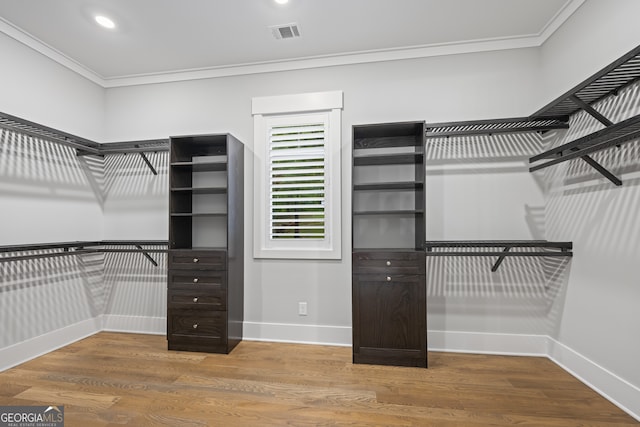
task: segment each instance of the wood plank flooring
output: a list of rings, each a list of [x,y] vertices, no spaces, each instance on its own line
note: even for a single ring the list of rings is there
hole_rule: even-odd
[[[552,426],[639,426],[638,422],[545,358],[515,357],[442,353],[430,353],[430,369],[389,367],[351,364],[351,348],[273,343],[243,342],[229,355],[167,351],[164,336],[111,333],[103,332],[0,373],[0,405],[65,405],[66,427],[115,426],[169,426],[174,427],[231,426]]]

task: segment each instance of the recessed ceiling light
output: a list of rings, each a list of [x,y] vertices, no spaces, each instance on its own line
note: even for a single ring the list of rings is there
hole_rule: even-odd
[[[282,5],[288,3],[289,0],[273,0],[277,3]]]
[[[114,29],[116,25],[114,21],[107,17],[102,15],[96,15],[95,17],[95,21],[100,25],[105,28],[110,29]]]

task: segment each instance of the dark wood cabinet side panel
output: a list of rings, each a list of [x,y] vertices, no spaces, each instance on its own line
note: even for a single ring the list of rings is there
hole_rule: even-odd
[[[244,304],[244,174],[244,145],[230,135],[227,148],[228,170],[228,231],[227,235],[228,243],[228,248],[227,252],[228,258],[228,325],[229,345],[231,350],[242,338],[243,334]]]

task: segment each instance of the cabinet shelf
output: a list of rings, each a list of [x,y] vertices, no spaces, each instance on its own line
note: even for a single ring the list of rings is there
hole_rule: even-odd
[[[368,211],[354,211],[353,214],[355,216],[364,216],[385,215],[404,216],[421,215],[425,214],[423,210],[372,210]]]
[[[410,164],[422,163],[424,155],[423,153],[396,153],[392,154],[363,155],[354,157],[354,166],[379,165],[387,165]]]
[[[385,182],[362,184],[357,184],[353,186],[354,191],[373,191],[396,190],[410,190],[423,189],[424,183],[422,182],[410,181],[404,182]]]
[[[180,170],[180,169],[189,170],[195,172],[227,171],[227,167],[226,163],[220,162],[197,162],[181,161],[179,162],[174,162],[169,165],[173,168]]]
[[[178,218],[183,217],[226,217],[228,213],[171,213],[169,216]]]
[[[170,192],[178,193],[178,194],[182,193],[199,194],[224,194],[228,191],[226,187],[178,187],[174,188],[171,188]]]

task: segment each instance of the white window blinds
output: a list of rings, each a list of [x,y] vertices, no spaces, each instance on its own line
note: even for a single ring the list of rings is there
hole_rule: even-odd
[[[298,94],[258,97],[252,99],[252,112],[254,119],[254,150],[255,158],[253,167],[254,189],[253,217],[254,221],[253,237],[254,241],[253,252],[256,258],[305,259],[341,259],[341,113],[343,102],[341,91]]]
[[[269,207],[271,239],[324,239],[326,232],[325,211],[326,197],[325,164],[326,155],[325,133],[326,127],[324,122],[317,122],[295,125],[271,126],[269,133],[269,170],[270,188]]]

